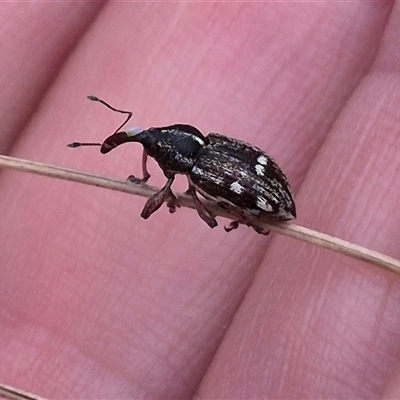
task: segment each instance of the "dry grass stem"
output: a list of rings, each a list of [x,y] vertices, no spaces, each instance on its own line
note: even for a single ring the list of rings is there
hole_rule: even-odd
[[[263,226],[273,231],[278,232],[284,235],[298,239],[369,263],[387,270],[400,274],[400,260],[392,258],[383,254],[326,234],[290,223],[275,223],[263,221]],[[129,182],[111,179],[105,177],[54,166],[46,164],[0,155],[0,168],[7,168],[76,182],[137,195],[145,197],[149,197],[155,193],[158,189],[147,185],[136,185]],[[232,219],[230,215],[222,211],[211,202],[205,200],[205,205],[217,215],[227,218]],[[178,194],[179,205],[186,207],[195,208],[193,203],[190,197],[184,194]]]
[[[44,398],[39,396],[19,389],[0,383],[0,397],[1,399],[12,400],[47,400]]]

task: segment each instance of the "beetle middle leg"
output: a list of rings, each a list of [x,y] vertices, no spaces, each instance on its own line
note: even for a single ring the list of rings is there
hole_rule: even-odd
[[[206,222],[209,227],[212,228],[216,227],[218,224],[216,220],[212,214],[206,208],[201,202],[196,193],[196,191],[193,186],[189,183],[189,189],[185,192],[191,196],[194,202],[196,209],[197,212],[201,219]]]
[[[154,212],[160,208],[166,200],[169,208],[170,212],[174,212],[176,204],[176,199],[175,195],[171,192],[171,186],[175,178],[173,175],[172,177],[168,178],[167,182],[163,188],[148,199],[141,213],[141,217],[145,219],[149,218]]]
[[[227,203],[222,202],[218,202],[218,206],[222,209],[231,214],[237,216],[237,213],[238,209]],[[224,226],[224,230],[227,232],[231,232],[233,230],[237,229],[239,226],[239,224],[243,223],[242,220],[243,219],[240,215],[239,218],[240,219],[231,221],[228,226]]]

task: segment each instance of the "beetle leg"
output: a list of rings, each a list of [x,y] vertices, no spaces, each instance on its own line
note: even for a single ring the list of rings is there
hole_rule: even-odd
[[[174,180],[174,175],[167,180],[167,182],[163,188],[148,199],[141,213],[141,217],[145,219],[149,218],[154,212],[160,208],[162,204],[166,201],[167,198],[171,199],[171,195],[176,199],[171,190],[171,186]],[[168,206],[173,209],[172,204],[169,199],[169,202]]]
[[[143,148],[142,159],[142,168],[143,178],[138,178],[133,175],[128,176],[127,180],[128,180],[133,183],[137,184],[146,183],[148,179],[149,179],[151,175],[149,173],[147,169],[147,159],[148,155],[146,151]]]
[[[169,207],[169,212],[172,213],[173,213],[176,211],[176,207],[180,207],[178,203],[177,205],[177,198],[170,189],[168,194],[167,192],[167,199],[168,197],[167,204],[168,209]]]
[[[239,221],[232,221],[228,226],[224,226],[224,230],[227,232],[229,232],[233,230],[238,228],[239,224]]]
[[[258,234],[268,235],[269,231],[264,229],[262,226],[255,224],[253,219],[247,214],[238,209],[227,204],[219,201],[218,206],[227,211],[233,215],[238,219],[231,222],[228,226],[224,227],[225,231],[228,232],[238,228],[239,224],[243,224],[253,228]]]
[[[197,195],[195,190],[193,186],[189,184],[189,188],[187,192],[187,193],[191,195],[195,205],[196,209],[197,212],[201,219],[206,222],[209,227],[212,228],[216,227],[218,224],[216,220],[213,215],[209,212],[201,202]]]
[[[166,191],[165,198],[165,200],[170,213],[174,213],[176,211],[176,207],[180,207],[179,203],[178,205],[178,200],[170,188]],[[164,171],[164,174],[168,180],[172,178],[173,180],[175,176],[173,173]]]
[[[127,181],[128,181],[134,184],[140,184],[145,182],[140,178],[138,178],[133,175],[129,175],[127,179]]]
[[[151,175],[149,173],[147,169],[147,159],[148,155],[145,149],[143,149],[142,158],[142,167],[143,179],[142,177],[143,182],[145,182],[149,179]]]
[[[263,227],[255,225],[249,224],[249,226],[250,226],[259,234],[266,235],[264,236],[269,235],[270,231],[269,230],[265,230]]]
[[[229,225],[228,226],[224,226],[224,231],[229,232],[233,230],[238,228],[240,223],[243,223],[242,220],[243,219],[241,215],[237,215],[237,208],[233,207],[230,205],[226,203],[222,202],[218,202],[218,206],[222,209],[228,212],[236,217],[240,217],[238,218],[240,219],[231,221]]]

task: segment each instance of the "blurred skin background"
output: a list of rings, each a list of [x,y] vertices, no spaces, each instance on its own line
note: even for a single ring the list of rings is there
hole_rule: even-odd
[[[144,198],[1,169],[0,282],[0,381],[47,397],[56,398],[330,398],[395,398],[399,396],[400,283],[396,275],[321,249],[273,234],[266,238],[243,226],[228,235],[223,231],[223,220],[211,231],[193,210],[181,209],[171,216],[165,206],[146,221],[140,218]],[[1,153],[123,179],[141,171],[141,145],[125,145],[103,157],[96,148],[68,149],[65,144],[75,141],[102,141],[122,122],[123,117],[85,99],[88,94],[97,95],[116,107],[134,111],[132,124],[146,127],[188,122],[206,134],[212,131],[243,139],[264,149],[285,170],[294,191],[298,213],[298,223],[399,258],[400,215],[399,211],[400,121],[400,8],[398,3],[321,3],[0,3],[2,34],[0,57]],[[161,186],[166,182],[155,162],[149,162],[150,184]],[[187,189],[184,177],[173,184],[176,192]]]

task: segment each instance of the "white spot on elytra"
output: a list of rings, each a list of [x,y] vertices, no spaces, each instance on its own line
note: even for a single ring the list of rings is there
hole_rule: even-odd
[[[256,164],[255,166],[256,174],[259,176],[264,176],[264,172],[265,172],[264,166],[260,164]]]
[[[268,212],[272,212],[273,211],[271,205],[267,203],[266,199],[260,196],[257,196],[257,200],[256,204],[259,208]]]
[[[244,188],[238,181],[234,181],[230,186],[230,189],[234,192],[238,194],[239,194],[243,193],[244,189]]]
[[[204,175],[204,170],[200,168],[195,165],[194,167],[193,165],[192,171],[195,175],[196,174],[200,176]]]
[[[203,146],[205,143],[202,139],[198,137],[193,135],[193,137],[199,144]]]
[[[266,156],[262,155],[260,155],[257,159],[257,161],[259,164],[266,165],[268,164],[268,158]]]

